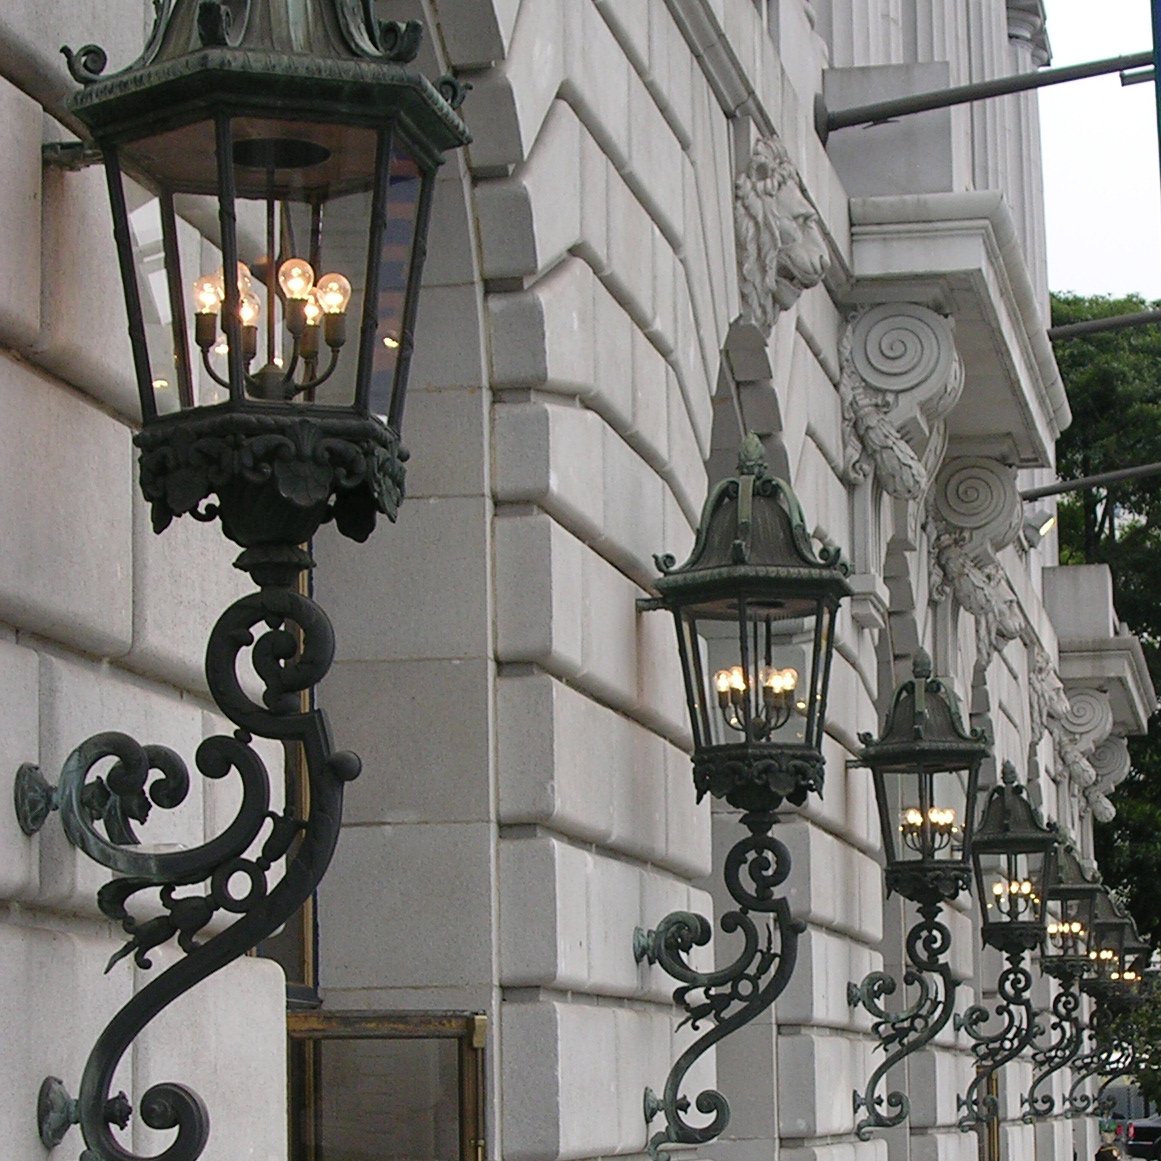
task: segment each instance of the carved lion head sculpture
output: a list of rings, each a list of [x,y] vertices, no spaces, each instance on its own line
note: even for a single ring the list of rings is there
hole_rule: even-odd
[[[739,288],[745,312],[768,335],[780,312],[794,304],[803,291],[818,284],[830,265],[830,254],[817,212],[806,197],[798,174],[781,142],[775,138],[761,138],[756,142],[745,172],[736,180],[734,209],[738,251]]]

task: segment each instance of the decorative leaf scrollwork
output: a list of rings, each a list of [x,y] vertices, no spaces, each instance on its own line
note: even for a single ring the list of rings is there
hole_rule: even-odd
[[[1051,1005],[1052,1019],[1048,1029],[1053,1039],[1046,1045],[1035,1047],[1032,1056],[1034,1070],[1033,1081],[1021,1104],[1027,1106],[1021,1118],[1029,1124],[1036,1119],[1051,1116],[1055,1110],[1055,1100],[1051,1093],[1043,1090],[1050,1077],[1065,1067],[1077,1057],[1082,1043],[1083,1027],[1079,1014],[1080,1000],[1075,977],[1065,977]]]
[[[75,51],[66,46],[61,47],[60,52],[64,55],[69,72],[73,79],[84,86],[99,80],[108,64],[107,52],[96,44],[87,44]]]
[[[861,1140],[869,1140],[873,1129],[899,1126],[910,1114],[909,1096],[901,1091],[879,1092],[889,1072],[904,1059],[931,1042],[947,1024],[954,1007],[957,982],[944,958],[951,946],[950,930],[939,920],[940,904],[933,902],[920,905],[921,920],[909,930],[906,940],[906,952],[911,965],[903,975],[903,986],[916,989],[915,998],[907,1007],[892,1013],[882,1003],[883,998],[895,994],[897,981],[885,972],[870,972],[859,985],[848,984],[848,1004],[865,1008],[873,1016],[872,1031],[886,1054],[869,1079],[865,1094],[853,1093],[854,1113],[864,1109],[868,1114],[856,1123],[855,1134]]]
[[[689,963],[692,950],[710,943],[712,928],[707,918],[688,912],[674,912],[664,918],[653,932],[637,932],[634,945],[636,959],[655,963],[681,984],[674,992],[674,1000],[687,1014],[681,1025],[697,1031],[704,1022],[710,1025],[681,1055],[673,1065],[660,1099],[648,1088],[645,1094],[645,1118],[648,1125],[660,1112],[666,1123],[648,1142],[647,1149],[654,1161],[668,1158],[670,1144],[704,1144],[720,1136],[729,1123],[730,1110],[725,1096],[712,1088],[700,1092],[692,1104],[698,1112],[711,1118],[707,1124],[693,1125],[684,1116],[692,1106],[680,1090],[692,1065],[719,1041],[766,1010],[787,986],[795,965],[798,938],[806,925],[791,918],[787,899],[773,895],[790,873],[791,861],[787,847],[768,833],[776,820],[774,814],[753,812],[741,818],[752,833],[735,844],[726,858],[724,877],[728,891],[740,907],[723,915],[720,924],[724,933],[741,932],[743,946],[730,965],[704,973]],[[761,930],[750,912],[772,915],[773,922]]]
[[[961,1131],[967,1132],[999,1115],[996,1098],[986,1090],[990,1077],[1027,1048],[1035,1037],[1043,1034],[1038,1012],[1029,997],[1033,982],[1032,973],[1022,964],[1023,952],[1008,954],[1008,965],[1000,975],[996,985],[1000,1000],[993,1012],[981,1005],[974,1005],[955,1017],[954,1026],[963,1031],[973,1040],[972,1050],[977,1062],[977,1072],[966,1093],[958,1098],[957,1106],[965,1112],[957,1123]],[[994,1015],[1001,1025],[990,1034],[986,1030]]]
[[[273,549],[249,557],[266,586],[228,607],[214,627],[207,647],[206,672],[214,702],[238,726],[233,736],[209,737],[194,756],[199,773],[210,780],[239,777],[243,799],[235,817],[221,833],[195,849],[153,850],[140,846],[130,823],[145,823],[154,808],[173,809],[186,799],[191,781],[182,759],[165,747],[140,745],[125,734],[110,732],[90,737],[66,760],[58,787],[46,796],[59,810],[66,835],[73,844],[117,875],[98,892],[101,912],[120,923],[129,938],[108,966],[131,954],[141,969],[151,967],[150,951],[175,938],[184,955],[135,994],[110,1021],[90,1053],[75,1102],[57,1081],[43,1101],[42,1139],[60,1139],[70,1122],[79,1122],[86,1142],[85,1161],[140,1161],[113,1137],[109,1124],[124,1119],[127,1105],[109,1094],[118,1065],[136,1037],[173,1000],[268,937],[310,897],[331,859],[338,837],[344,783],[359,774],[359,761],[353,754],[333,751],[321,712],[301,708],[300,694],[327,673],[335,645],[329,619],[315,603],[288,587],[303,562],[297,550],[286,550],[281,571]],[[144,1092],[137,1113],[149,1128],[176,1130],[176,1137],[155,1161],[197,1161],[210,1132],[208,1112],[198,1095],[181,1084],[161,1083]],[[309,818],[270,811],[270,776],[251,743],[255,736],[301,745],[309,782]],[[237,670],[243,650],[265,687],[260,704],[243,689]],[[161,902],[146,919],[135,916],[130,905],[147,892]],[[232,924],[203,939],[208,923],[220,913],[237,916]],[[281,858],[289,859],[281,878],[271,885],[271,873]]]

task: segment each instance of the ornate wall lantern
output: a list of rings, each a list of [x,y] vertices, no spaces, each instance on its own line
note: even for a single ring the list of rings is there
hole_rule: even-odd
[[[823,783],[822,743],[836,616],[840,600],[851,592],[838,549],[814,550],[799,503],[787,483],[767,474],[760,439],[750,434],[741,447],[737,477],[718,483],[706,500],[690,558],[678,568],[673,557],[658,558],[657,598],[638,602],[642,609],[669,609],[674,615],[694,742],[693,773],[699,801],[707,792],[743,811],[742,821],[750,833],[731,848],[725,863],[725,885],[740,908],[721,917],[722,930],[743,932],[745,949],[729,967],[703,974],[687,962],[691,948],[709,943],[712,928],[706,918],[686,912],[670,913],[653,931],[636,933],[635,958],[658,964],[682,985],[673,995],[694,1021],[707,1020],[713,1025],[674,1063],[661,1098],[646,1090],[646,1123],[663,1112],[666,1125],[651,1138],[648,1151],[656,1159],[669,1143],[704,1143],[718,1137],[728,1124],[729,1106],[722,1094],[709,1090],[697,1096],[696,1109],[712,1119],[704,1126],[691,1125],[683,1116],[690,1103],[679,1091],[688,1069],[713,1044],[769,1007],[790,981],[801,925],[791,918],[786,900],[773,894],[791,871],[788,848],[770,834],[783,800],[799,805]],[[775,952],[772,928],[763,937],[750,912],[771,914],[779,935]]]
[[[855,1112],[866,1109],[866,1116],[856,1124],[856,1135],[866,1141],[872,1129],[898,1126],[909,1114],[909,1100],[905,1092],[879,1092],[891,1069],[939,1035],[954,1009],[956,981],[944,957],[951,946],[950,931],[939,919],[940,907],[970,886],[970,848],[980,765],[991,751],[982,731],[965,729],[958,701],[948,682],[932,676],[931,660],[922,649],[914,658],[912,678],[898,686],[880,738],[864,733],[861,763],[871,768],[882,834],[887,889],[919,904],[920,919],[905,937],[909,967],[902,982],[918,989],[916,1001],[897,1014],[886,1010],[881,999],[896,992],[897,981],[885,972],[870,972],[859,985],[848,984],[849,1004],[863,1006],[874,1018],[873,1031],[887,1054],[868,1080],[866,1095],[854,1093]]]
[[[1022,1053],[1042,1030],[1029,996],[1034,978],[1023,962],[1024,955],[1042,946],[1046,931],[1046,886],[1055,880],[1059,833],[1054,826],[1046,826],[1017,779],[1015,767],[1007,761],[1002,766],[1002,782],[989,793],[971,848],[981,914],[983,942],[1003,953],[1009,962],[996,983],[1000,1001],[994,1013],[999,1028],[992,1021],[993,1013],[981,1005],[973,1005],[954,1021],[970,1037],[977,1064],[976,1076],[958,1105],[965,1111],[958,1125],[964,1132],[995,1117],[998,1111],[995,1097],[985,1091],[990,1077],[1001,1067]]]
[[[224,533],[244,549],[237,562],[260,587],[225,611],[210,635],[205,664],[211,695],[238,731],[203,741],[195,760],[205,777],[240,779],[243,806],[226,830],[197,849],[154,854],[139,848],[132,824],[183,802],[191,785],[187,766],[175,752],[111,732],[92,736],[71,754],[53,788],[34,766],[21,767],[15,803],[22,830],[33,835],[57,808],[68,840],[117,875],[99,892],[99,908],[129,934],[126,953],[147,969],[149,950],[175,937],[186,956],[138,991],[108,1025],[90,1054],[75,1102],[54,1077],[43,1084],[37,1111],[42,1142],[51,1149],[79,1122],[92,1161],[132,1161],[109,1129],[132,1113],[124,1095],[109,1097],[114,1073],[137,1034],[175,998],[270,935],[310,897],[329,864],[339,833],[344,782],[360,772],[356,756],[332,750],[326,722],[302,700],[330,667],[335,644],[327,615],[297,589],[300,573],[314,564],[301,546],[331,517],[343,535],[365,540],[380,513],[394,519],[404,485],[400,425],[434,175],[444,152],[469,140],[453,107],[462,94],[450,78],[436,88],[404,67],[419,47],[420,25],[381,22],[370,4],[341,0],[155,0],[156,22],[142,58],[120,74],[104,77],[105,53],[91,44],[68,56],[71,74],[86,87],[70,104],[104,155],[141,407],[140,475],[157,532],[182,515],[221,520]],[[144,1092],[138,1110],[146,1126],[177,1131],[164,1156],[193,1161],[204,1151],[210,1120],[199,1097],[184,1085],[161,1083]],[[308,817],[270,811],[270,776],[250,743],[253,735],[300,747],[309,780]],[[242,686],[237,667],[241,658],[267,687],[257,702]],[[207,937],[206,925],[232,914],[236,921]],[[270,871],[285,856],[286,872],[271,886]],[[130,907],[145,900],[145,918]]]
[[[1091,969],[1088,951],[1094,928],[1094,915],[1098,899],[1105,891],[1097,873],[1086,871],[1074,846],[1066,842],[1059,847],[1055,877],[1045,889],[1049,918],[1046,929],[1047,938],[1040,959],[1041,970],[1058,981],[1059,986],[1049,1012],[1040,1013],[1040,1024],[1047,1017],[1049,1042],[1032,1045],[1033,1080],[1023,1100],[1025,1121],[1051,1116],[1055,1110],[1055,1099],[1046,1087],[1050,1078],[1076,1059],[1082,1046],[1084,1030],[1080,1014],[1078,983]]]
[[[70,104],[104,154],[144,427],[139,436],[142,484],[157,526],[198,507],[213,492],[226,535],[243,545],[306,541],[322,519],[333,515],[342,533],[365,540],[379,512],[394,518],[403,485],[400,427],[434,175],[445,151],[467,142],[467,132],[451,106],[462,94],[450,78],[440,81],[445,95],[404,67],[418,49],[421,27],[380,22],[370,6],[343,0],[312,0],[305,15],[289,0],[269,0],[260,15],[247,1],[163,0],[142,59],[120,74],[103,78],[104,52],[90,45],[69,56],[71,74],[85,86]]]
[[[1088,950],[1089,970],[1082,986],[1087,993],[1098,999],[1116,995],[1123,972],[1130,965],[1126,949],[1131,947],[1135,938],[1135,929],[1131,919],[1116,899],[1105,887],[1094,900],[1091,927],[1092,933]]]

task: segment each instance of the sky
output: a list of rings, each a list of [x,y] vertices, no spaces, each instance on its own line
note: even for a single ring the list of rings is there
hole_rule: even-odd
[[[1052,290],[1117,296],[1134,291],[1149,299],[1161,299],[1161,185],[1154,85],[1144,84],[1122,87],[1117,73],[1108,76],[1065,83],[1040,90],[1046,210],[1049,282]],[[1151,50],[1150,0],[1045,0],[1053,67]]]

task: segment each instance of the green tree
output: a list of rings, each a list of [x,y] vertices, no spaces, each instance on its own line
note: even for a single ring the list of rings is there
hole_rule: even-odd
[[[1161,461],[1161,326],[1117,330],[1057,343],[1055,350],[1072,409],[1074,422],[1058,443],[1058,471],[1063,480]],[[1161,683],[1161,602],[1158,598],[1158,581],[1161,577],[1161,478],[1159,474],[1098,489],[1089,489],[1064,498],[1059,505],[1062,563],[1106,563],[1113,572],[1117,613],[1142,641],[1154,685]],[[1161,941],[1161,772],[1161,721],[1155,714],[1147,736],[1128,740],[1134,771],[1115,793],[1116,819],[1095,828],[1096,853],[1104,878],[1126,902],[1144,937]],[[1052,316],[1054,325],[1160,308],[1136,296],[1119,298],[1053,295]]]

